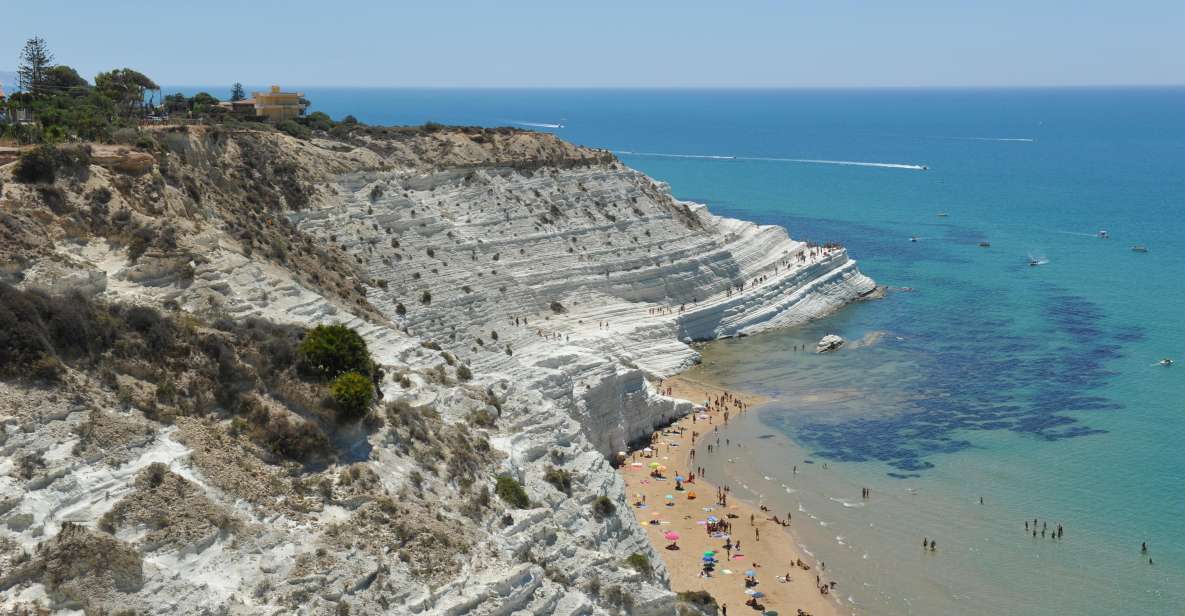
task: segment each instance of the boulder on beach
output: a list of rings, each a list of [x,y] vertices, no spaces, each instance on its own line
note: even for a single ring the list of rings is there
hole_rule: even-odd
[[[846,341],[838,335],[830,334],[825,336],[817,343],[816,350],[817,353],[823,353],[833,351],[842,346]]]

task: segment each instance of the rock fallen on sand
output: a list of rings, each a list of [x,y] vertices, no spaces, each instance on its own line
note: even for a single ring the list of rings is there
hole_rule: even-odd
[[[842,346],[846,341],[838,335],[830,334],[825,336],[817,343],[816,350],[817,353],[823,353],[833,351]]]

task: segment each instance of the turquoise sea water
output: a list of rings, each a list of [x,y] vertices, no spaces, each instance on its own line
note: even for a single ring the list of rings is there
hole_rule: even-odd
[[[844,243],[868,275],[893,288],[909,288],[810,326],[708,345],[702,374],[727,385],[771,394],[774,402],[733,422],[723,433],[752,444],[704,461],[738,491],[792,512],[800,541],[840,582],[840,597],[859,614],[1185,614],[1185,318],[1185,89],[721,91],[607,91],[307,90],[315,108],[373,123],[563,124],[548,130],[577,143],[616,150],[626,163],[670,184],[677,196],[708,203],[716,213],[786,226],[795,237]],[[827,333],[868,342],[825,356],[791,351]],[[1066,526],[1061,542],[1025,534],[1022,521],[1036,519]],[[927,170],[756,159],[773,158],[926,166]],[[937,552],[921,552],[922,537],[938,539]],[[1164,356],[1184,363],[1168,369],[1155,364]],[[859,498],[863,486],[874,489],[870,501]],[[734,158],[686,158],[652,154]]]

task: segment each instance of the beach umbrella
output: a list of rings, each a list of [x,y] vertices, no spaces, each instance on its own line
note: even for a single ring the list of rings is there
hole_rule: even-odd
[[[674,500],[674,499],[673,495],[669,494],[668,494],[663,497],[667,500]]]
[[[674,531],[667,531],[664,535],[665,538],[670,541],[676,541],[681,537],[678,533]]]
[[[712,550],[709,550],[704,552],[704,556],[706,557],[710,557],[715,556],[716,552]]]
[[[745,576],[755,577],[756,575],[755,571],[751,569],[745,572]]]
[[[677,475],[675,480],[681,482],[686,480],[685,477],[681,476],[682,475]]]
[[[707,518],[707,522],[715,523],[719,521],[717,517],[713,515],[709,515]]]
[[[661,465],[657,462],[651,462],[648,466],[652,469],[656,469],[660,467]]]
[[[715,561],[714,557],[710,556],[705,556],[701,559],[705,562],[715,562]]]

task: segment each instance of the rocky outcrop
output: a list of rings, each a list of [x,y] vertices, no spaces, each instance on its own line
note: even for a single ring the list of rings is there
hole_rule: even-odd
[[[816,346],[816,353],[822,353],[834,351],[840,348],[846,342],[843,338],[837,335],[829,334],[820,339]]]
[[[718,217],[605,153],[564,143],[552,136],[511,130],[367,129],[343,141],[300,141],[275,133],[201,131],[160,133],[164,164],[132,179],[95,166],[85,183],[64,188],[68,209],[49,213],[30,188],[4,189],[15,208],[19,279],[24,287],[169,308],[209,320],[258,318],[300,326],[341,322],[362,333],[382,370],[385,410],[376,428],[337,435],[343,455],[325,469],[298,468],[260,457],[226,420],[181,416],[169,427],[146,415],[138,393],[111,394],[89,375],[70,373],[78,393],[50,401],[34,388],[0,384],[0,396],[16,408],[0,443],[11,460],[31,460],[24,475],[16,463],[0,464],[0,516],[18,549],[32,550],[73,522],[104,533],[144,559],[142,586],[111,586],[132,604],[174,613],[334,613],[346,605],[362,613],[505,614],[671,613],[674,604],[661,563],[629,514],[623,485],[605,457],[691,409],[691,403],[661,396],[651,383],[698,361],[690,342],[753,333],[819,318],[875,289],[843,249],[814,246],[788,237],[784,229]],[[508,507],[490,494],[496,473],[521,481],[531,502],[524,508]],[[28,576],[9,597],[48,598],[49,588]],[[649,578],[622,563],[633,552],[647,553],[657,568]],[[571,474],[571,486],[563,492],[545,478],[556,468]],[[591,505],[606,496],[623,515],[597,515]],[[192,513],[161,523],[177,505]],[[157,230],[141,241],[127,226]]]

